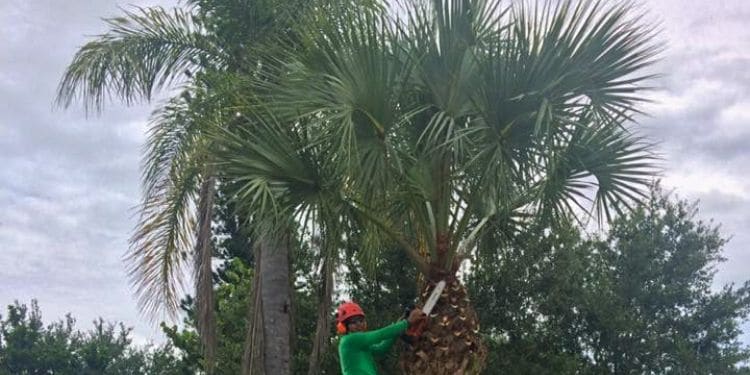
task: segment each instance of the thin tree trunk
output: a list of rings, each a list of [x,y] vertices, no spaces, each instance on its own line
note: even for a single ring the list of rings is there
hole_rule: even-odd
[[[289,250],[290,246],[288,236],[274,241],[265,237],[258,240],[259,248],[256,252],[255,284],[253,285],[254,297],[253,315],[248,326],[246,348],[243,358],[243,373],[255,375],[286,375],[291,373],[291,340],[292,336],[291,315],[291,296]]]
[[[202,183],[199,197],[198,230],[195,247],[195,262],[194,275],[196,287],[197,322],[196,327],[201,341],[203,354],[206,362],[206,374],[211,375],[214,370],[216,343],[216,323],[214,309],[215,297],[214,299],[212,264],[213,249],[211,245],[211,225],[213,214],[215,187],[215,181],[214,177],[208,177]]]
[[[251,287],[251,295],[248,301],[247,315],[246,320],[247,324],[241,370],[243,375],[249,375],[254,374],[261,375],[265,375],[263,368],[263,348],[264,344],[262,331],[263,327],[262,302],[260,290],[262,288],[260,275],[261,265],[261,246],[257,243],[254,247],[254,266],[253,279]]]
[[[324,257],[322,269],[322,284],[319,290],[319,297],[318,312],[316,328],[312,351],[309,360],[309,364],[308,375],[315,375],[320,373],[320,368],[323,357],[327,351],[329,342],[331,326],[330,327],[331,316],[331,310],[334,280],[333,278],[334,262],[329,256]]]

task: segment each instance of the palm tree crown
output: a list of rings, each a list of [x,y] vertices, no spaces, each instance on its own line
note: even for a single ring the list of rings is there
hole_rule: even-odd
[[[456,257],[468,256],[472,241],[490,219],[521,221],[524,215],[543,215],[552,224],[559,218],[592,206],[604,219],[641,196],[653,173],[651,147],[626,127],[641,100],[642,83],[652,77],[641,70],[651,62],[659,48],[652,41],[652,30],[633,21],[631,5],[604,6],[601,2],[564,2],[555,6],[502,8],[498,0],[439,0],[399,2],[399,11],[352,7],[336,14],[335,26],[310,29],[308,53],[290,53],[279,60],[272,85],[265,78],[255,83],[268,94],[248,105],[247,125],[219,135],[227,141],[222,167],[236,179],[244,204],[270,212],[304,212],[325,202],[346,208],[347,217],[372,231],[370,249],[377,250],[379,239],[388,238],[399,243],[424,273],[431,267],[454,272]],[[585,204],[591,195],[594,204]]]

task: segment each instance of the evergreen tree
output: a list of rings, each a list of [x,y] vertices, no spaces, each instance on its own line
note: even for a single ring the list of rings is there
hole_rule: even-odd
[[[68,375],[144,375],[148,374],[173,375],[186,375],[195,373],[186,368],[182,359],[174,354],[171,344],[141,348],[132,345],[131,330],[122,324],[107,323],[101,319],[95,320],[93,329],[85,332],[78,331],[75,327],[75,320],[69,314],[64,319],[45,326],[42,320],[41,312],[36,301],[32,301],[30,306],[16,302],[7,308],[7,315],[3,320],[0,316],[0,375],[38,375],[45,374]]]
[[[468,277],[468,284],[476,299],[484,331],[491,344],[489,373],[505,374],[616,373],[654,374],[731,374],[749,370],[738,367],[750,359],[750,351],[739,343],[739,326],[750,310],[750,283],[724,286],[720,291],[712,291],[713,277],[725,242],[715,225],[698,220],[696,206],[683,201],[671,200],[656,188],[650,200],[630,214],[615,220],[609,232],[601,238],[584,239],[572,225],[551,229],[540,226],[524,234],[521,241],[512,243],[503,240],[502,235],[487,236],[480,247],[493,246],[501,248],[498,256],[480,252],[480,260]]]

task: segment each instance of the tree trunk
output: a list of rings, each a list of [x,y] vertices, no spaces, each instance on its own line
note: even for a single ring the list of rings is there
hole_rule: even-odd
[[[260,257],[261,246],[256,244],[253,251],[254,255],[254,263],[253,280],[251,286],[251,295],[248,301],[246,324],[246,333],[244,343],[244,349],[241,370],[242,375],[247,375],[256,374],[263,375],[263,348],[264,344],[263,337],[263,327],[262,304],[260,289],[261,289],[260,267],[261,255]]]
[[[322,270],[322,280],[323,284],[320,286],[319,293],[318,313],[315,336],[314,335],[313,348],[309,360],[308,375],[315,375],[320,373],[320,368],[323,357],[327,351],[330,337],[331,325],[331,311],[334,281],[333,279],[334,269],[334,260],[329,257],[325,257],[323,261]]]
[[[243,357],[243,373],[255,375],[284,375],[291,374],[291,341],[292,337],[291,312],[291,296],[289,251],[290,247],[289,239],[285,237],[280,239],[261,238],[258,242],[259,247],[256,251],[255,283],[253,287],[253,298],[252,315],[249,320],[248,329],[246,336],[246,348]]]
[[[426,328],[416,343],[409,347],[402,353],[400,361],[402,370],[405,374],[458,375],[479,374],[484,368],[486,361],[486,349],[479,335],[479,326],[477,314],[470,302],[466,289],[454,276],[446,280],[447,284],[445,289],[432,312]],[[426,300],[434,287],[434,283],[427,283],[423,289],[421,297],[422,302]]]
[[[216,179],[211,176],[204,180],[200,189],[198,219],[199,229],[196,240],[195,249],[195,271],[197,319],[196,327],[201,340],[203,354],[206,364],[205,372],[209,375],[214,374],[216,348],[217,344],[216,333],[216,320],[214,310],[215,300],[213,286],[213,277],[212,262],[213,254],[211,224],[213,217],[213,210]]]

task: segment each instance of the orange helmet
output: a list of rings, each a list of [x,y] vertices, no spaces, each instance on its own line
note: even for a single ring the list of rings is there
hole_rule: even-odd
[[[364,312],[358,304],[352,301],[341,303],[337,309],[336,317],[337,325],[337,332],[340,334],[346,334],[346,327],[344,323],[349,318],[356,316],[365,316]]]
[[[358,304],[352,301],[341,303],[337,309],[336,318],[337,322],[344,322],[351,317],[356,316],[365,316],[364,312]]]

